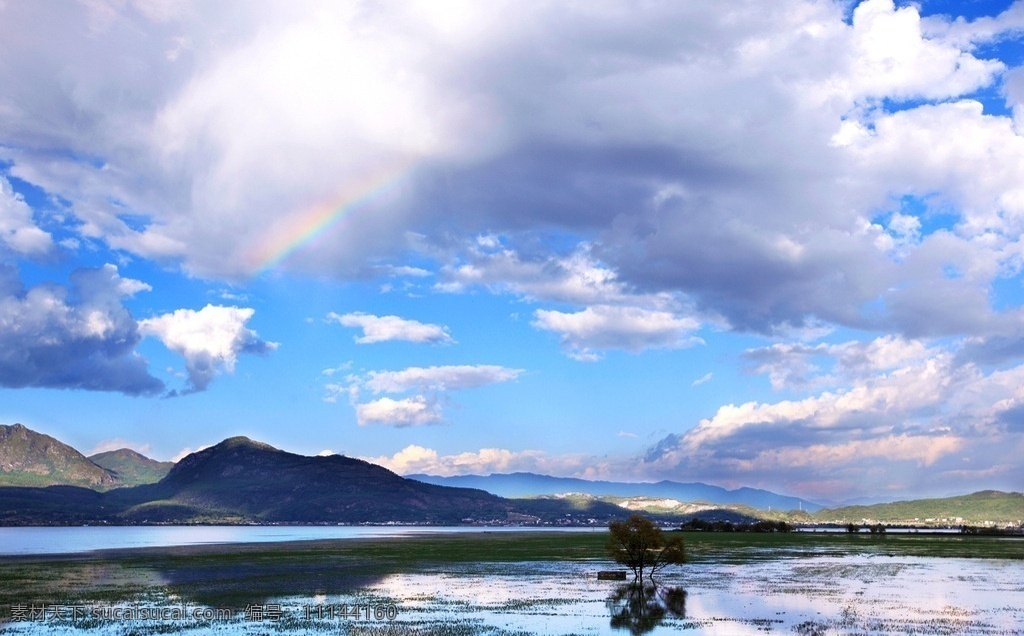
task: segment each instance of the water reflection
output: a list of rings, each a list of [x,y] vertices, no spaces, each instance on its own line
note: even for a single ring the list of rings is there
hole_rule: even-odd
[[[287,557],[254,553],[181,557],[170,556],[146,557],[118,560],[75,560],[16,564],[0,568],[0,578],[6,585],[0,587],[0,618],[11,603],[50,605],[57,599],[78,602],[91,602],[99,598],[114,604],[137,602],[141,599],[160,603],[164,599],[196,606],[227,608],[237,611],[251,604],[265,604],[286,595],[315,599],[340,595],[372,587],[392,572],[386,567],[327,554],[292,555]]]
[[[642,634],[652,636],[685,632],[716,636],[757,635],[766,633],[937,633],[988,636],[998,634],[1024,634],[1024,574],[1020,559],[976,559],[857,555],[752,560],[742,564],[700,561],[664,575],[660,585],[637,587],[597,580],[593,572],[606,564],[585,561],[390,563],[365,550],[270,553],[263,550],[196,555],[188,556],[169,554],[42,561],[0,561],[0,633],[30,636],[108,636],[177,633],[238,635],[264,633],[309,636],[328,633],[425,634]],[[78,604],[90,607],[233,608],[232,619],[168,621],[71,620],[67,607]],[[362,618],[360,622],[330,614],[330,607],[348,604],[398,608],[395,621]],[[3,623],[16,603],[45,608],[63,604],[66,620],[32,620]],[[251,618],[245,608],[280,605],[282,620]]]
[[[191,564],[183,566],[164,566],[158,570],[166,590],[171,594],[189,602],[214,607],[242,608],[253,603],[265,603],[284,596],[315,597],[344,594],[354,590],[371,587],[384,578],[385,573],[368,573],[365,565],[334,563],[326,559],[322,562],[293,562],[285,561]]]
[[[643,583],[633,582],[618,587],[606,603],[611,613],[610,626],[616,629],[628,629],[631,634],[638,635],[653,631],[666,617],[685,618],[687,591],[680,587],[660,585],[652,582]]]

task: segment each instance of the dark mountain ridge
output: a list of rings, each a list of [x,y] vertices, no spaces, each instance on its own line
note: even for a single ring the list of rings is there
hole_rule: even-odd
[[[237,515],[260,522],[405,522],[456,523],[465,518],[506,518],[510,508],[505,500],[479,490],[440,487],[405,479],[382,467],[357,459],[337,455],[312,457],[290,453],[244,437],[235,437],[182,458],[161,481],[138,492],[147,496],[147,501],[125,511],[132,518],[167,505],[190,508],[198,514]]]

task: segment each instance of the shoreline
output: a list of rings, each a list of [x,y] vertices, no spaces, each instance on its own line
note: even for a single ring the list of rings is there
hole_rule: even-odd
[[[475,541],[483,539],[514,536],[525,539],[564,537],[568,532],[564,530],[541,530],[510,531],[489,530],[469,531],[439,531],[372,536],[304,539],[277,541],[231,541],[177,545],[104,548],[83,551],[1,555],[3,562],[82,561],[109,559],[114,560],[138,558],[220,556],[230,554],[271,554],[277,552],[296,554],[337,551],[342,548],[351,550],[395,541],[429,543],[445,538]],[[593,528],[581,527],[581,532]]]
[[[583,543],[603,543],[608,533],[601,528],[582,527],[574,529],[524,529],[513,531],[501,529],[411,531],[386,535],[253,541],[220,541],[186,544],[103,548],[77,551],[0,555],[0,564],[139,560],[260,555],[285,557],[307,555],[353,553],[385,550],[426,548],[428,555],[455,544],[479,546],[489,544],[506,549],[511,545],[541,541],[565,542],[569,537],[590,538],[598,540],[583,539]],[[876,552],[884,546],[902,553],[920,540],[944,545],[969,544],[1015,544],[1024,541],[1023,535],[964,534],[936,531],[896,532],[885,534],[804,531],[784,533],[728,532],[677,530],[670,533],[684,535],[690,556],[700,559],[705,556],[698,545],[708,543],[723,548],[732,544],[745,545],[762,544],[773,545],[782,553],[794,548],[826,544],[864,547],[867,552]],[[1014,551],[1008,558],[1024,559],[1024,551]],[[532,560],[529,555],[519,554],[520,559]],[[491,560],[486,554],[480,556],[483,561]]]

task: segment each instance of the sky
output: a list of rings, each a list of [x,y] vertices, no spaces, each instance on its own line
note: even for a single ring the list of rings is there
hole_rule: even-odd
[[[306,455],[338,453],[379,463],[401,474],[451,475],[522,471],[620,481],[676,480],[763,488],[825,502],[1023,489],[1024,425],[1024,1],[759,0],[666,2],[199,0],[0,1],[0,423],[22,423],[89,454],[124,446],[167,461],[239,434]]]

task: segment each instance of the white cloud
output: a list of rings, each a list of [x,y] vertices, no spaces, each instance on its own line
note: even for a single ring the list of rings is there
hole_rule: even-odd
[[[397,400],[385,397],[355,406],[358,426],[365,426],[375,424],[380,424],[397,427],[415,426],[442,423],[443,419],[439,406],[422,396],[415,396]]]
[[[991,229],[1000,229],[1006,222],[1015,228],[1024,212],[1024,188],[1019,181],[1022,169],[1015,161],[1024,154],[1024,140],[1014,132],[1010,118],[985,115],[982,103],[966,99],[955,102],[923,106],[890,114],[878,114],[871,120],[872,132],[848,147],[851,157],[856,160],[858,173],[870,178],[870,185],[897,193],[910,192],[935,192],[945,200],[956,204],[956,213],[964,218],[964,225],[958,229],[969,235]],[[1005,219],[1000,219],[996,212],[1002,208],[1011,215]]]
[[[358,312],[342,315],[332,312],[326,317],[346,327],[362,328],[363,336],[354,338],[358,344],[368,344],[396,340],[432,344],[450,344],[455,343],[447,328],[439,325],[422,323],[414,320],[404,319],[394,315],[380,316]]]
[[[322,399],[328,403],[336,403],[339,397],[347,397],[348,402],[352,405],[355,406],[359,398],[359,394],[360,390],[357,377],[351,375],[346,379],[353,384],[331,383],[327,383],[324,387],[326,393]]]
[[[392,456],[368,457],[360,457],[364,460],[387,468],[399,474],[426,473],[432,471],[436,465],[438,458],[438,452],[416,445],[409,445]]]
[[[697,379],[692,382],[691,385],[693,387],[699,386],[708,382],[713,378],[713,372],[709,372]]]
[[[354,362],[348,361],[333,368],[323,369],[320,374],[329,377],[341,372],[350,371]]]
[[[937,350],[928,346],[924,341],[907,339],[897,336],[890,335],[879,337],[869,342],[849,342],[829,347],[845,376],[854,378],[892,370],[923,361],[938,354]]]
[[[767,449],[746,465],[742,462],[737,463],[743,470],[764,470],[775,471],[781,468],[798,468],[811,467],[820,470],[822,466],[849,466],[864,462],[883,460],[892,462],[909,461],[920,467],[928,467],[944,457],[961,450],[966,446],[966,438],[950,435],[913,435],[903,434],[884,436],[863,440],[852,440],[837,444],[818,444],[797,448]]]
[[[174,456],[170,461],[177,463],[179,461],[185,457],[191,454],[199,452],[208,448],[210,448],[210,445],[204,445],[193,449],[190,447],[185,447]]]
[[[147,443],[141,443],[129,441],[119,438],[112,438],[114,439],[103,440],[97,443],[86,455],[90,456],[109,451],[119,450],[125,448],[132,449],[139,453],[148,457],[151,451],[151,445]]]
[[[678,314],[681,302],[670,293],[636,293],[620,280],[616,272],[598,262],[585,244],[566,257],[548,257],[538,260],[524,260],[518,252],[507,247],[498,235],[480,236],[470,247],[467,263],[449,265],[442,269],[443,281],[437,288],[447,292],[461,292],[483,285],[495,293],[510,292],[531,301],[547,301],[585,305],[583,310],[573,313],[542,309],[535,310],[534,328],[559,332],[567,355],[580,362],[598,361],[606,349],[621,349],[637,352],[650,348],[674,348],[692,345],[700,340],[688,335],[701,325],[696,319]]]
[[[866,0],[854,9],[850,34],[849,65],[833,81],[825,84],[851,101],[866,98],[909,99],[913,98],[942,99],[966,94],[989,84],[1004,67],[1000,62],[975,58],[970,52],[950,43],[924,36],[917,6],[895,7],[892,0]]]
[[[375,394],[383,392],[397,393],[413,390],[429,390],[452,391],[478,387],[515,380],[525,371],[521,369],[513,369],[495,365],[447,365],[427,367],[411,367],[398,371],[372,371],[368,373],[363,384]]]
[[[571,355],[582,356],[592,355],[593,349],[618,349],[636,352],[652,348],[677,348],[700,343],[700,339],[691,335],[700,325],[695,319],[675,316],[672,312],[651,310],[635,307],[597,305],[572,314],[553,310],[536,310],[533,325],[538,328],[559,333],[563,345]]]
[[[427,277],[431,275],[430,271],[420,268],[409,266],[388,266],[386,269],[389,276],[396,277],[413,277],[418,278]]]
[[[686,435],[694,446],[731,436],[747,427],[784,427],[798,421],[805,430],[853,427],[860,429],[883,429],[895,419],[905,418],[910,419],[942,403],[952,385],[960,385],[971,377],[968,372],[952,368],[952,355],[939,353],[934,357],[883,375],[876,375],[856,383],[849,389],[823,393],[800,400],[787,400],[770,404],[750,402],[737,406],[731,404],[721,407],[713,417],[702,421]],[[875,414],[879,419],[871,422],[871,414]]]
[[[839,344],[777,343],[764,348],[746,350],[742,356],[754,363],[753,372],[768,374],[773,388],[777,390],[788,388],[805,389],[835,386],[913,363],[923,361],[938,354],[939,349],[929,348],[922,340],[910,340],[895,336],[883,336],[869,342],[851,341]],[[831,373],[823,373],[820,365],[826,360],[831,360]]]
[[[14,192],[8,180],[0,174],[0,245],[4,245],[16,254],[24,256],[44,256],[54,249],[52,236],[41,229],[33,222],[32,211],[21,196]]]
[[[245,327],[256,311],[250,308],[243,308],[208,305],[201,310],[179,309],[173,312],[138,322],[141,334],[155,336],[167,347],[185,358],[189,378],[190,390],[197,391],[205,390],[216,374],[222,370],[233,373],[239,354],[265,354],[277,347],[276,343],[262,341],[256,332]]]
[[[487,448],[450,455],[441,455],[435,450],[416,445],[410,445],[391,456],[367,457],[360,458],[383,466],[399,474],[426,474],[442,476],[520,472],[535,472],[545,474],[563,476],[587,475],[587,465],[594,469],[593,458],[577,455],[553,455],[537,450],[514,451],[497,448]]]
[[[1013,32],[1021,30],[1024,25],[1024,7],[1018,2],[1014,2],[998,16],[983,16],[970,20],[959,18],[951,22],[944,16],[924,18],[921,25],[929,36],[966,49],[978,44],[987,43]]]
[[[356,412],[357,423],[361,426],[372,424],[381,424],[399,427],[443,423],[442,403],[449,401],[451,392],[512,381],[518,378],[525,371],[494,365],[447,365],[427,367],[411,367],[396,371],[371,371],[362,375],[350,374],[343,383],[331,383],[326,385],[327,395],[324,399],[328,402],[336,402],[339,396],[346,396]],[[384,393],[396,394],[415,393],[399,399],[384,397],[360,404],[360,396],[365,390],[377,395]]]
[[[459,292],[481,286],[486,287],[495,292],[510,292],[531,300],[579,304],[625,304],[662,309],[676,303],[670,294],[639,294],[631,292],[615,271],[594,258],[588,245],[581,245],[569,256],[555,256],[545,255],[541,258],[525,259],[520,253],[504,244],[501,237],[492,236],[480,237],[469,245],[469,251],[458,261],[446,265],[441,272],[443,282],[437,284],[440,291]]]

